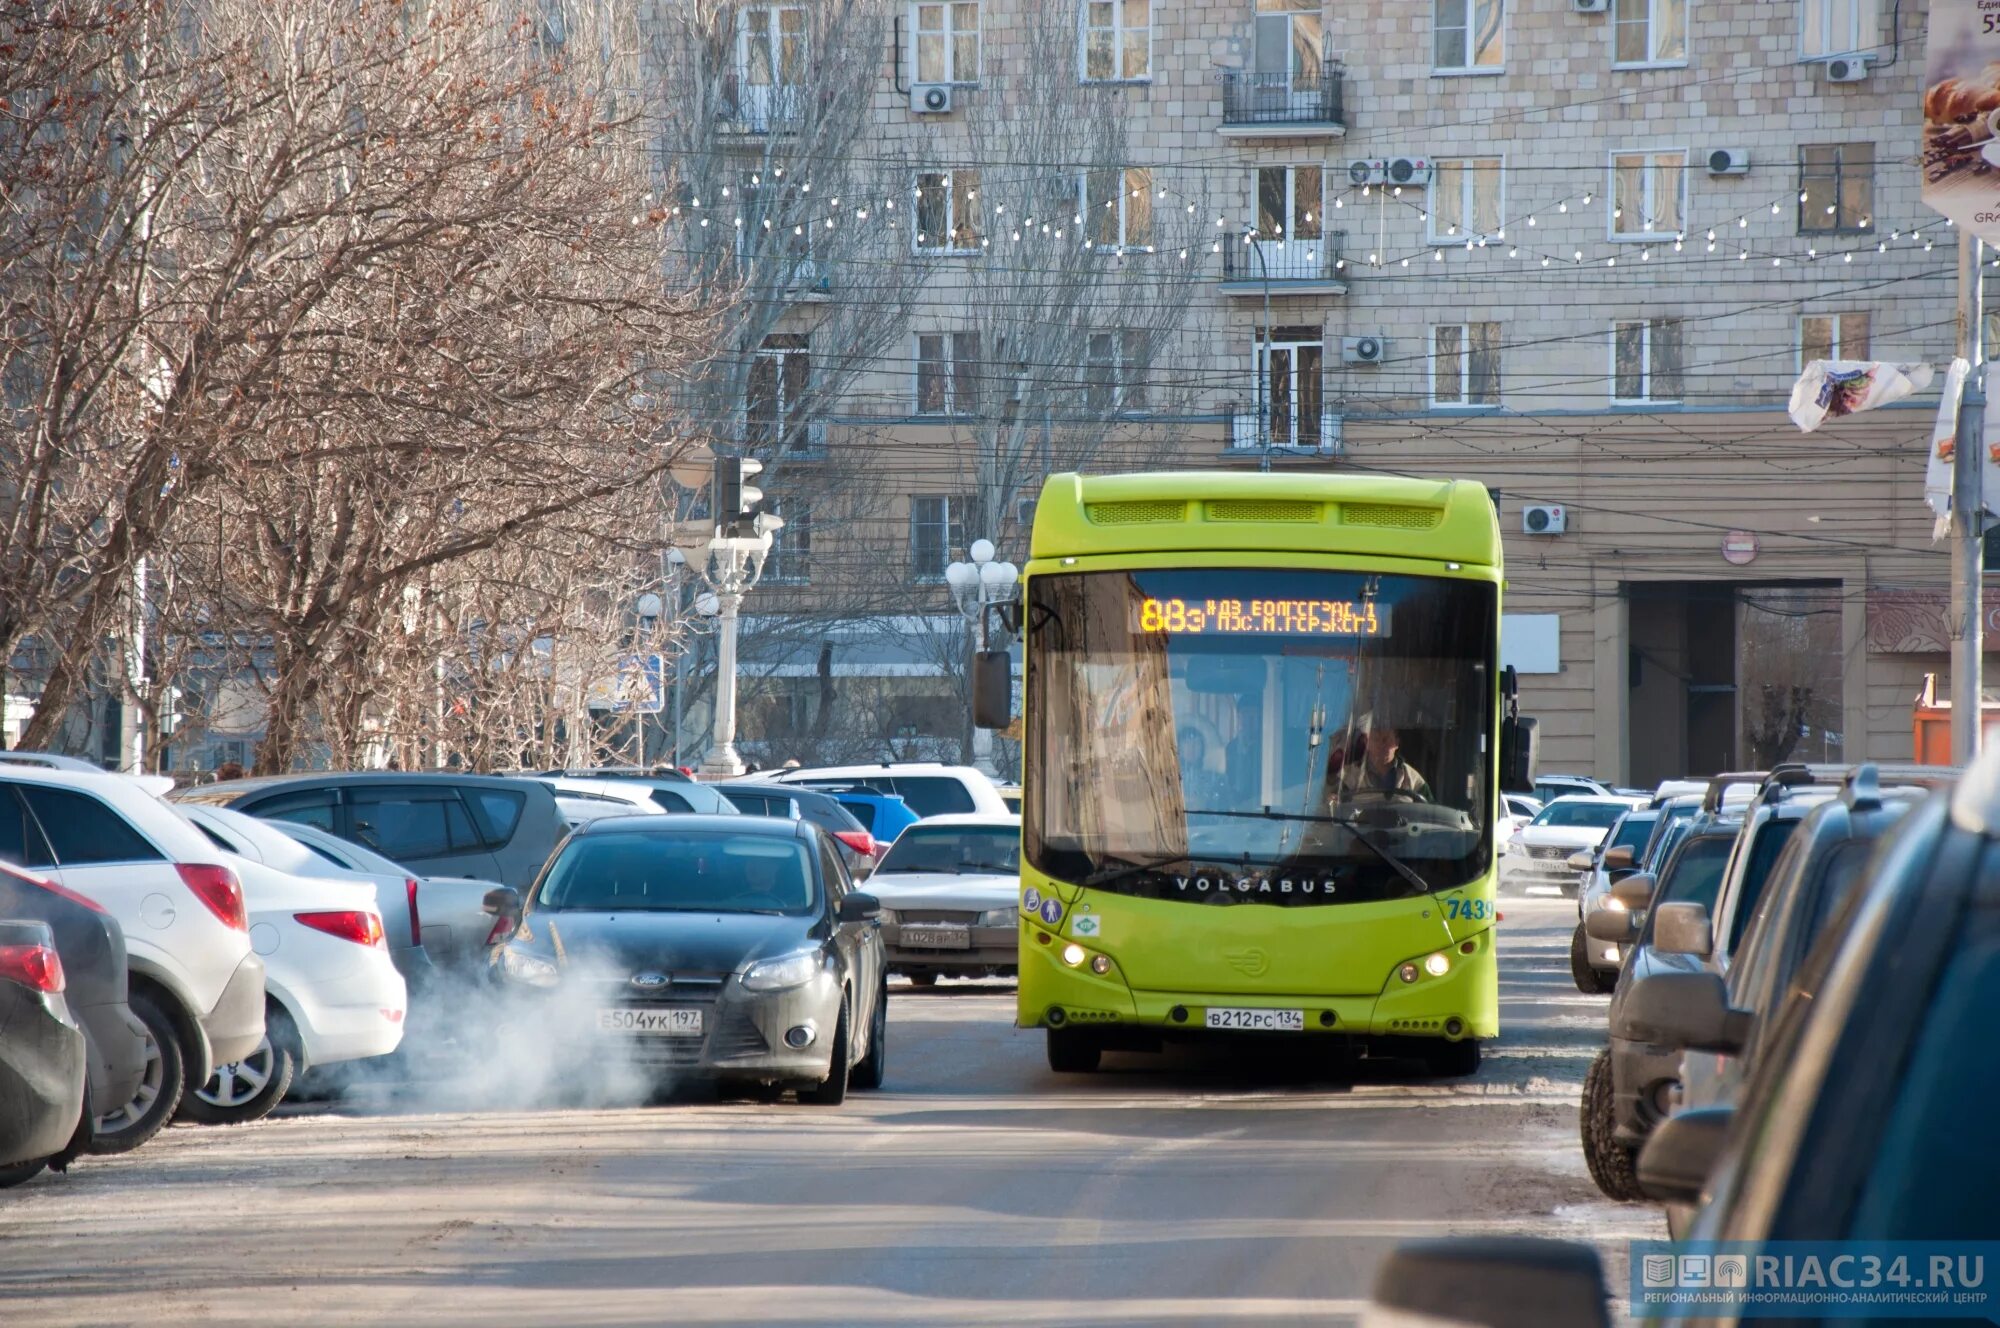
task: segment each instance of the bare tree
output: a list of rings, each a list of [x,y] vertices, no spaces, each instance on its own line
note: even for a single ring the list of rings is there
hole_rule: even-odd
[[[1830,745],[1843,726],[1842,669],[1839,650],[1841,615],[1838,588],[1762,589],[1742,594],[1738,606],[1739,676],[1745,756],[1759,769],[1792,758],[1810,733],[1819,735],[1821,744],[1804,748],[1806,756],[1837,757]]]

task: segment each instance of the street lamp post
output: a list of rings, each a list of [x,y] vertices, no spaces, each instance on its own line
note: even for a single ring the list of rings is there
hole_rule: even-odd
[[[1261,278],[1263,322],[1261,342],[1262,352],[1261,361],[1257,366],[1257,411],[1256,426],[1260,443],[1260,471],[1269,472],[1271,461],[1271,442],[1268,397],[1271,368],[1271,289],[1267,258],[1254,228],[1246,228],[1245,241],[1258,257]]]
[[[767,530],[755,537],[717,537],[706,545],[707,562],[703,577],[712,590],[703,600],[712,599],[717,625],[716,691],[711,743],[699,770],[708,778],[730,778],[742,775],[746,768],[736,748],[737,668],[738,615],[743,596],[759,582],[771,543],[771,532]]]
[[[1012,562],[995,562],[995,545],[985,538],[973,541],[968,550],[970,561],[950,563],[944,575],[959,611],[970,625],[976,625],[978,650],[985,651],[989,643],[988,609],[1011,600],[1020,574]],[[989,776],[997,775],[992,758],[992,731],[974,726],[974,767]]]

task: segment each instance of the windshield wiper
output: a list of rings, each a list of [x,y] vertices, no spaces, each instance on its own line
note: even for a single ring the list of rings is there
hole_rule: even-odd
[[[1331,824],[1342,828],[1421,894],[1429,894],[1433,889],[1424,878],[1405,862],[1366,834],[1354,818],[1326,814],[1292,813],[1268,809],[1255,810],[1187,809],[1186,816],[1202,815]]]
[[[1095,873],[1074,883],[1080,888],[1096,888],[1140,874],[1161,871],[1168,867],[1184,863],[1193,868],[1194,860],[1187,854],[1177,854],[1157,857],[1135,862],[1123,862]]]

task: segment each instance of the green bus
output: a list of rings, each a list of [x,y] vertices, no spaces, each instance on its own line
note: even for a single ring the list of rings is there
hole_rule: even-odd
[[[1421,1057],[1436,1074],[1470,1074],[1498,1028],[1494,831],[1499,789],[1532,782],[1534,722],[1513,716],[1513,675],[1499,668],[1501,545],[1494,503],[1481,484],[1317,474],[1177,473],[1049,477],[1038,504],[1021,599],[1007,614],[1025,642],[1019,1027],[1045,1029],[1052,1069],[1089,1072],[1106,1049],[1157,1050],[1167,1039],[1226,1033],[1352,1038],[1367,1054]],[[980,724],[1007,724],[1011,699],[1004,652],[981,654],[973,686]]]

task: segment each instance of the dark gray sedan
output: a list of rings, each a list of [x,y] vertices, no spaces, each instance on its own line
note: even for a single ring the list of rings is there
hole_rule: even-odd
[[[539,1004],[552,1052],[631,1064],[661,1083],[694,1077],[798,1092],[801,1101],[838,1105],[849,1089],[880,1086],[886,1059],[885,963],[874,897],[856,892],[832,840],[810,823],[740,815],[608,818],[580,827],[568,838],[523,899],[510,889],[492,891],[488,906],[513,928],[492,957],[504,988]]]

